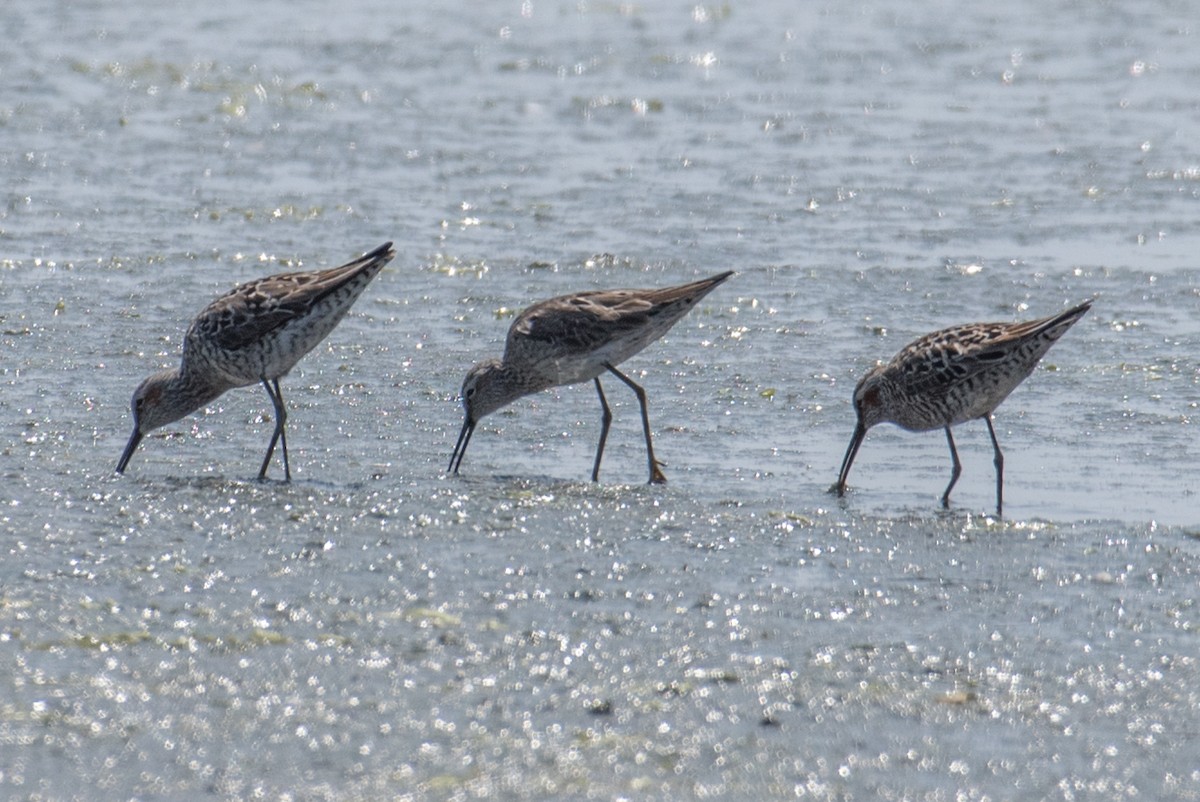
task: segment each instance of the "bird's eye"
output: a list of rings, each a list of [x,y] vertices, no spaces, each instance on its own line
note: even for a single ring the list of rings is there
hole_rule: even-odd
[[[464,398],[470,399],[475,393],[476,389],[473,387],[466,389],[464,393]]]

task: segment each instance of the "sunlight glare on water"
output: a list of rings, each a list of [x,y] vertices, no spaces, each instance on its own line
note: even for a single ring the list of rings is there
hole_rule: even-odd
[[[0,471],[0,654],[0,795],[12,799],[104,798],[505,799],[624,798],[1189,799],[1197,786],[1195,591],[1200,564],[1195,473],[1200,337],[1197,309],[1200,48],[1183,7],[1010,3],[1002,6],[532,3],[357,5],[331,12],[293,5],[9,4],[0,70],[0,157],[8,191],[0,212]],[[284,378],[292,483],[253,481],[274,422],[261,387],[234,390],[144,440],[124,477],[112,473],[132,427],[129,397],[144,375],[177,364],[187,323],[211,298],[259,275],[334,266],[391,239],[399,252],[331,335]],[[594,387],[561,387],[520,400],[481,421],[458,477],[444,475],[463,418],[457,392],[471,363],[499,354],[516,314],[535,300],[586,289],[669,286],[732,269],[737,273],[622,370],[646,389],[655,447],[670,484],[648,487],[638,402],[619,381],[604,382],[614,416],[599,484],[588,483],[601,421]],[[937,503],[951,471],[945,436],[876,426],[861,447],[843,500],[829,493],[854,426],[853,389],[864,372],[920,335],[955,323],[1035,319],[1089,299],[1095,304],[995,414],[1005,458],[1005,518],[996,518],[991,443],[981,421],[954,430],[964,469],[946,512]]]

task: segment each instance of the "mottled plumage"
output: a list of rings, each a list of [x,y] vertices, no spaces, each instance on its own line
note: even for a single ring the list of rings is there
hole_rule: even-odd
[[[153,374],[140,384],[132,398],[134,431],[115,470],[123,473],[145,433],[182,418],[233,388],[262,383],[275,409],[275,428],[258,476],[264,479],[277,441],[281,442],[286,478],[291,480],[284,426],[287,415],[278,380],[332,331],[369,283],[396,254],[389,242],[353,261],[327,270],[277,274],[243,284],[213,301],[195,317],[185,336],[180,367]]]
[[[729,271],[695,283],[660,289],[592,291],[552,298],[530,306],[515,319],[508,332],[503,360],[490,359],[476,364],[469,370],[461,387],[465,418],[448,470],[457,473],[473,430],[481,418],[521,397],[552,387],[593,380],[602,407],[602,426],[591,479],[596,481],[612,416],[598,377],[607,370],[635,391],[640,404],[651,483],[666,482],[653,451],[644,389],[615,368],[664,334],[703,297],[733,274]]]
[[[992,440],[997,477],[997,515],[1002,513],[1003,481],[1003,458],[991,420],[992,413],[1021,382],[1029,376],[1048,349],[1091,307],[1091,300],[1059,314],[1023,323],[977,323],[948,328],[928,334],[903,348],[890,362],[876,366],[861,379],[853,393],[857,423],[834,489],[840,497],[845,492],[847,476],[858,449],[871,426],[889,421],[913,432],[944,428],[953,460],[952,477],[940,501],[945,508],[961,469],[950,426],[980,417],[985,420]]]

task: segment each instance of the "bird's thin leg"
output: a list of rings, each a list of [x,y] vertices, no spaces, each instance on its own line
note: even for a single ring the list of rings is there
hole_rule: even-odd
[[[612,414],[598,377],[594,381],[602,409],[602,424],[592,475],[592,481],[597,482],[602,455],[612,419]]]
[[[997,491],[997,517],[1002,516],[1003,476],[1004,457],[998,443],[992,421],[992,416],[990,412],[984,418],[986,424],[994,447],[994,464],[996,469]]]
[[[641,386],[619,371],[611,364],[606,363],[605,367],[633,390],[637,397],[640,405],[650,473],[649,483],[654,484],[666,483],[666,478],[660,468],[660,464],[656,459],[653,452],[651,432],[648,414],[646,395],[644,390]]]
[[[945,430],[952,458],[952,472],[950,481],[941,499],[943,508],[948,508],[949,504],[949,496],[961,473],[961,465],[952,435],[950,426],[946,425]]]
[[[285,472],[285,481],[291,481],[285,430],[287,415],[286,409],[277,378],[270,381],[263,379],[262,383],[272,402],[275,412],[275,428],[272,436],[258,476],[258,480],[264,480],[277,442],[281,443]]]

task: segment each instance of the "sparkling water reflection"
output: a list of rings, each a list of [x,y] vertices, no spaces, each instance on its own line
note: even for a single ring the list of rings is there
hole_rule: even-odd
[[[364,3],[331,15],[295,5],[9,4],[1,62],[0,157],[8,183],[0,215],[0,472],[0,654],[0,790],[6,798],[250,798],[968,798],[1190,798],[1197,784],[1195,587],[1200,570],[1194,474],[1198,363],[1196,279],[1199,49],[1185,7],[1010,3],[1001,7],[585,4],[535,2],[471,6]],[[465,367],[498,349],[512,314],[535,299],[589,288],[678,284],[730,268],[738,274],[628,368],[651,396],[656,454],[670,465],[668,487],[586,483],[598,427],[593,390],[579,386],[529,398],[486,420],[491,447],[472,453],[472,476],[442,476],[462,415],[455,396]],[[234,391],[157,438],[129,477],[110,473],[129,430],[128,396],[142,374],[175,363],[187,320],[218,292],[268,272],[326,266],[388,239],[400,252],[337,330],[288,377],[293,484],[251,481],[271,422],[260,391]],[[854,467],[870,491],[829,495],[853,420],[851,388],[871,363],[922,333],[959,322],[1031,318],[1094,296],[1094,308],[1003,406],[997,433],[1006,447],[1005,520],[994,519],[990,444],[982,427],[957,438],[965,469],[946,514],[936,504],[945,479],[945,439],[876,428]],[[616,398],[605,475],[638,477],[645,466],[635,402]]]

